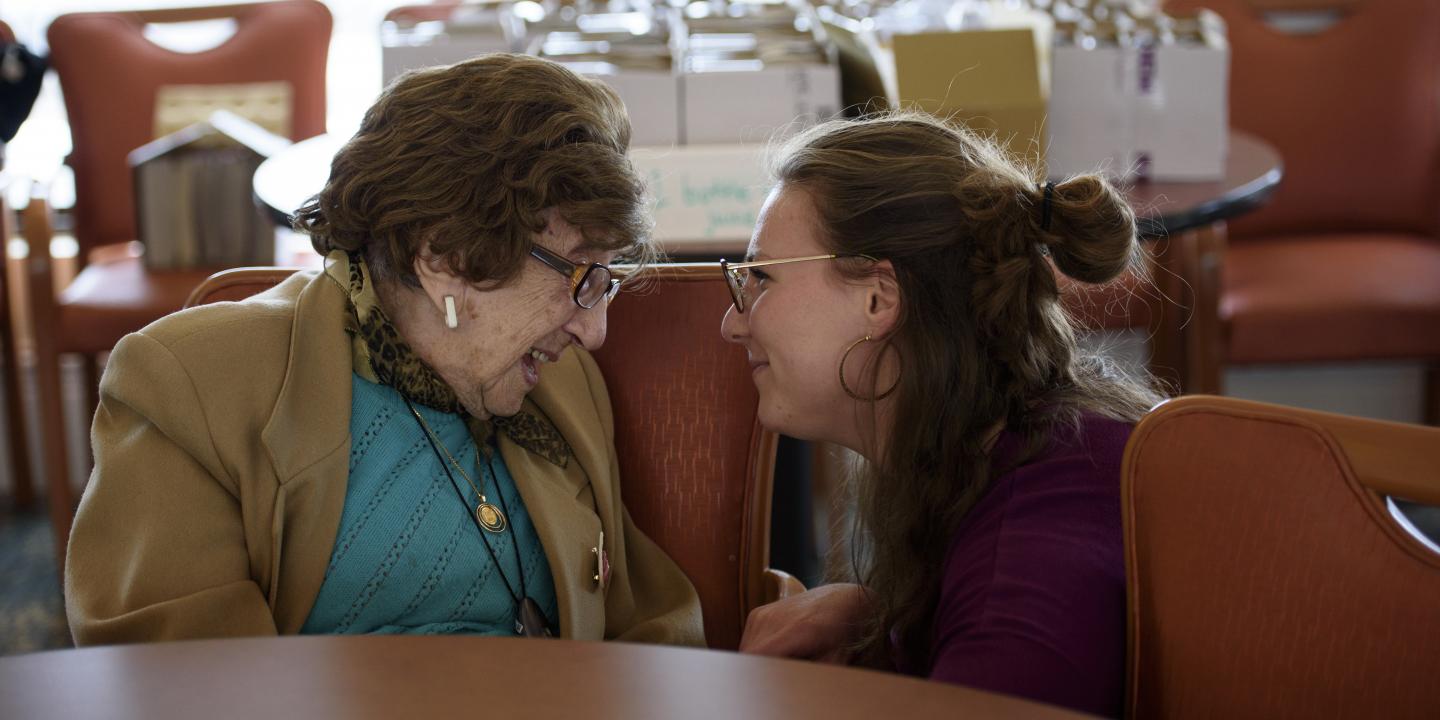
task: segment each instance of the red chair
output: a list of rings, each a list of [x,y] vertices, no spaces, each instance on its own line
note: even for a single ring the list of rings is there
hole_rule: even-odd
[[[1211,340],[1222,345],[1229,364],[1335,363],[1407,359],[1428,364],[1428,422],[1440,422],[1440,4],[1426,0],[1175,0],[1166,7],[1178,11],[1200,6],[1218,11],[1227,21],[1232,54],[1230,101],[1233,125],[1265,139],[1280,150],[1286,165],[1286,179],[1266,207],[1230,224],[1219,311],[1229,333]],[[1340,14],[1337,23],[1314,34],[1284,35],[1266,24],[1265,11],[1327,9]]]
[[[1440,654],[1440,549],[1404,527],[1385,505],[1387,496],[1440,506],[1440,428],[1375,421],[1218,397],[1190,396],[1162,404],[1138,424],[1126,447],[1121,480],[1128,585],[1129,693],[1126,716],[1139,719],[1315,717],[1435,718],[1440,707],[1440,686],[1433,677]]]
[[[156,97],[162,87],[177,85],[226,85],[280,81],[291,86],[290,137],[298,141],[325,130],[325,71],[331,25],[330,12],[316,0],[285,0],[256,4],[130,12],[77,13],[59,16],[48,29],[52,65],[58,74],[66,102],[74,149],[67,160],[75,174],[74,235],[79,247],[79,275],[58,297],[36,292],[37,357],[46,465],[58,551],[62,559],[75,501],[68,480],[58,369],[59,355],[72,352],[85,358],[87,407],[94,407],[98,384],[96,356],[109,351],[122,336],[180,308],[191,290],[214,270],[149,271],[135,252],[135,214],[128,152],[154,139]],[[236,24],[234,35],[218,47],[198,53],[179,53],[154,45],[143,36],[146,24],[231,18]],[[45,289],[52,283],[45,237],[31,240],[31,285]]]
[[[756,417],[758,398],[743,350],[722,340],[718,326],[730,300],[717,264],[655,265],[633,289],[619,294],[610,307],[607,342],[594,356],[605,376],[612,401],[625,504],[635,523],[674,559],[693,582],[701,599],[708,645],[713,648],[736,649],[750,609],[805,589],[793,577],[768,567],[771,498],[777,435],[760,428]],[[186,306],[244,298],[277,285],[295,271],[281,268],[246,268],[217,273],[194,290]]]

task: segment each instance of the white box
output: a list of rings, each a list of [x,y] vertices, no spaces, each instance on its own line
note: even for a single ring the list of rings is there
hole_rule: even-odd
[[[679,113],[679,79],[669,70],[662,71],[619,67],[607,62],[566,62],[561,58],[548,58],[557,61],[579,74],[600,80],[614,89],[624,103],[632,125],[631,146],[669,146],[681,144],[681,123]]]
[[[1132,154],[1135,141],[1134,101],[1128,91],[1133,84],[1135,54],[1128,49],[1115,45],[1091,47],[1061,45],[1052,49],[1052,85],[1046,122],[1047,142],[1044,156],[1048,175],[1052,180],[1103,170],[1111,179],[1124,180],[1133,174]]]
[[[739,143],[763,143],[779,134],[785,134],[833,117],[841,111],[839,66],[832,62],[827,64],[810,63],[772,65],[753,70],[697,72],[685,73],[682,80],[683,106],[682,118],[684,142],[688,145]]]
[[[1134,160],[1138,175],[1161,181],[1212,181],[1224,178],[1228,136],[1228,88],[1229,48],[1223,37],[1209,35],[1206,43],[1180,43],[1144,46],[1137,51]]]
[[[388,22],[382,31],[382,82],[386,87],[398,76],[409,70],[456,63],[484,54],[515,51],[515,42],[498,23],[492,27],[475,25],[448,24],[437,21],[419,23],[411,27],[400,27]]]
[[[752,234],[756,218],[771,185],[763,163],[767,146],[762,144],[690,146],[667,149],[633,147],[630,155],[638,171],[646,182],[654,200],[655,238],[668,253],[721,252],[742,256]]]
[[[1051,105],[1047,123],[1048,135],[1047,174],[1053,179],[1100,169],[1120,180],[1138,177],[1167,182],[1212,181],[1223,179],[1228,148],[1228,85],[1229,49],[1217,17],[1207,13],[1186,22],[1204,29],[1182,35],[1181,39],[1157,42],[1151,37],[1088,46],[1063,45],[1053,48]]]

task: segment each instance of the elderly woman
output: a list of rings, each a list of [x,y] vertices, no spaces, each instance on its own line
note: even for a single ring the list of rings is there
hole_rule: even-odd
[[[328,185],[297,216],[327,264],[320,274],[302,274],[249,301],[200,307],[172,315],[122,340],[111,357],[93,430],[96,465],[76,518],[67,561],[65,602],[78,644],[281,633],[467,633],[703,644],[697,593],[675,564],[632,524],[621,502],[610,405],[604,382],[589,353],[605,339],[607,304],[620,284],[609,263],[649,257],[642,186],[626,156],[631,128],[618,97],[603,85],[537,58],[498,55],[407,75],[386,90],[334,161]]]
[[[1144,378],[1133,379],[1077,346],[1074,329],[1060,306],[1055,270],[1081,282],[1107,282],[1127,269],[1137,253],[1135,217],[1122,196],[1099,176],[1082,176],[1054,185],[1039,182],[987,141],[928,117],[897,115],[824,124],[798,136],[777,158],[777,184],[762,210],[747,262],[725,266],[734,302],[721,327],[725,337],[747,349],[760,397],[760,421],[772,430],[843,445],[861,455],[857,584],[827,585],[754,611],[740,649],[758,653],[850,661],[988,689],[1107,715],[1120,713],[1124,678],[1125,605],[1119,485],[1120,458],[1132,424],[1158,399]]]

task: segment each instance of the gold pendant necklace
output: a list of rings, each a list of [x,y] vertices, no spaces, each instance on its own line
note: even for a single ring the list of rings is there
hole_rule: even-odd
[[[506,575],[498,557],[485,536],[485,532],[478,532],[484,547],[515,605],[514,633],[526,637],[553,637],[547,618],[535,600],[529,596],[524,577],[524,566],[521,561],[518,539],[511,544],[519,574],[520,591],[518,595]],[[508,524],[504,512],[489,502],[455,459],[443,445],[424,419],[410,402],[402,397],[406,404],[424,431],[438,458],[442,453],[475,491],[480,500],[473,517],[478,529],[496,533],[503,531]],[[463,492],[450,474],[443,459],[441,465],[457,498],[468,507]],[[505,500],[499,484],[499,477],[491,464],[491,473],[497,488],[498,497],[503,506]],[[477,468],[479,452],[477,445]]]
[[[507,519],[499,508],[485,500],[484,496],[481,496],[480,501],[475,510],[476,516],[483,528],[492,533],[502,533],[507,526]]]
[[[421,415],[412,405],[408,407],[435,446],[440,448],[453,467],[457,470],[475,492],[479,500],[474,511],[475,516],[480,525],[487,531],[493,533],[502,533],[508,525],[508,521],[501,509],[489,501],[481,490],[471,479],[463,468],[434,433]],[[479,451],[477,446],[477,457]]]

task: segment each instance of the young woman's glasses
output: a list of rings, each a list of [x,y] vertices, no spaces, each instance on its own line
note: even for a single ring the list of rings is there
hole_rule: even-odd
[[[752,269],[766,266],[811,261],[845,258],[858,258],[873,262],[875,259],[865,255],[827,254],[792,258],[732,263],[722,259],[720,265],[732,298],[732,302],[737,312],[743,313],[747,305],[747,292],[752,274]]]
[[[609,267],[596,263],[585,265],[578,265],[553,252],[538,245],[533,245],[530,251],[531,256],[570,279],[573,301],[583,309],[591,309],[602,300],[609,302],[619,290],[621,281]]]

